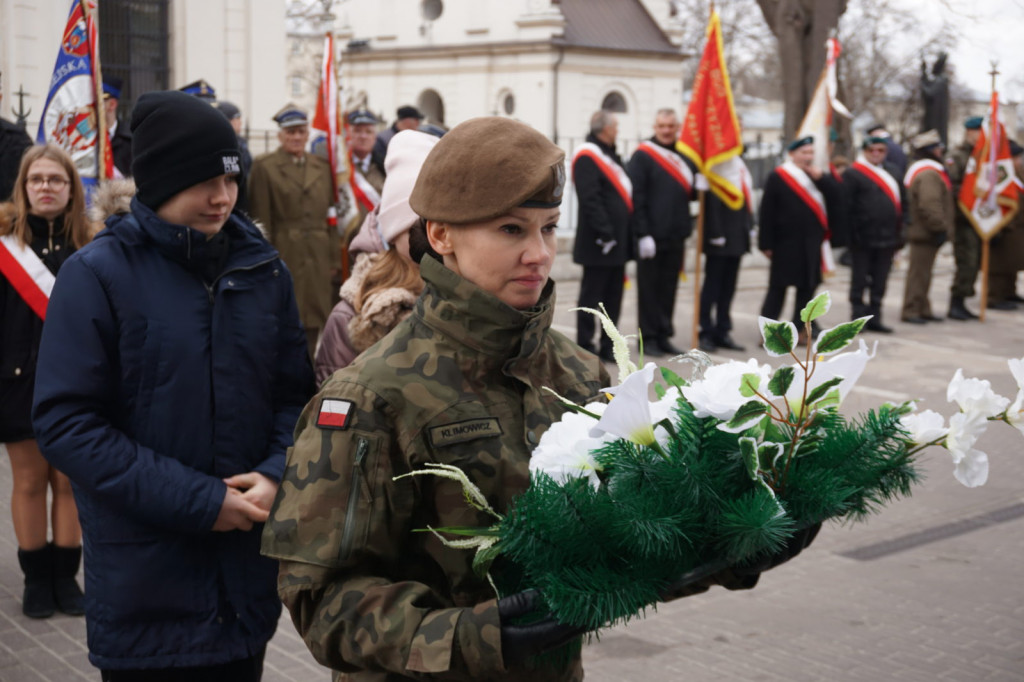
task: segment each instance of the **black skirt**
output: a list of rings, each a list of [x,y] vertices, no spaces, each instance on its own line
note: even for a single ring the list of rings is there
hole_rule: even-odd
[[[14,378],[0,379],[0,442],[6,443],[35,438],[31,422],[31,412],[34,384],[34,376],[21,376]]]

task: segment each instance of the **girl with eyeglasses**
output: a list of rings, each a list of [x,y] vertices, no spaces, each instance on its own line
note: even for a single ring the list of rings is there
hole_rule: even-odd
[[[81,531],[71,487],[67,477],[49,465],[39,450],[30,418],[37,357],[49,294],[59,268],[70,255],[90,241],[95,230],[86,215],[84,189],[73,161],[67,153],[52,144],[30,147],[22,158],[11,202],[0,204],[0,443],[4,444],[11,462],[12,478],[11,511],[18,548],[18,559],[26,578],[22,611],[31,618],[48,618],[58,609],[69,615],[83,615],[83,594],[75,579],[81,559]],[[53,492],[49,525],[47,515],[48,488]],[[48,537],[52,525],[52,544]]]

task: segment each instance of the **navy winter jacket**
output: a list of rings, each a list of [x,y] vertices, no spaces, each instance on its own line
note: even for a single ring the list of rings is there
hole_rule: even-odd
[[[163,221],[135,199],[131,215],[110,217],[106,229],[62,267],[49,303],[40,350],[33,421],[41,448],[48,461],[71,478],[83,528],[88,642],[92,664],[105,669],[204,666],[250,657],[272,637],[281,610],[275,586],[277,564],[259,555],[261,523],[249,531],[211,532],[226,492],[224,477],[253,470],[280,481],[295,422],[314,389],[304,332],[299,321],[291,277],[276,252],[249,221],[233,214],[223,229],[231,242],[221,274],[209,285],[202,276],[211,246],[200,232]]]

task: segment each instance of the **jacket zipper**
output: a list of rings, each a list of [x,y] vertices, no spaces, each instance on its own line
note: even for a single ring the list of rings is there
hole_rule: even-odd
[[[214,288],[219,280],[225,276],[232,273],[253,270],[273,262],[277,257],[273,257],[247,266],[239,266],[223,272],[211,283],[203,282],[208,294],[211,304],[213,304],[215,299]]]
[[[357,445],[354,460],[349,497],[348,501],[339,557],[341,561],[347,560],[351,555],[356,523],[356,510],[358,503],[362,481],[364,476],[364,464],[369,448],[369,442],[360,436],[357,440]]]

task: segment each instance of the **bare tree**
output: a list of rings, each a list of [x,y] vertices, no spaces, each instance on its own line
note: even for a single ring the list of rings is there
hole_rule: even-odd
[[[847,8],[847,0],[756,0],[767,23],[777,41],[781,70],[784,107],[784,134],[788,139],[795,133],[806,110],[825,61],[825,43]]]

